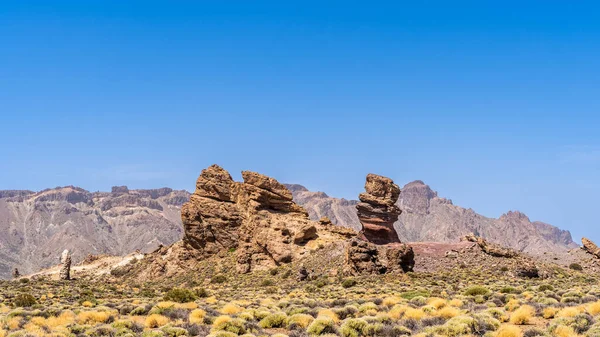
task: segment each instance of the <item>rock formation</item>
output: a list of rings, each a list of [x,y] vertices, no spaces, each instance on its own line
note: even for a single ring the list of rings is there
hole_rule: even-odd
[[[482,250],[484,252],[492,256],[510,258],[517,256],[517,252],[511,249],[503,247],[497,244],[491,243],[486,240],[471,233],[461,238],[461,241],[467,241],[476,243]]]
[[[189,202],[183,205],[181,214],[185,233],[184,242],[198,251],[201,255],[208,256],[225,251],[235,251],[238,271],[244,273],[254,270],[271,268],[297,259],[311,249],[308,244],[319,238],[322,234],[335,235],[325,230],[325,226],[310,220],[305,210],[292,201],[292,193],[275,179],[254,172],[246,171],[242,172],[243,182],[235,182],[227,171],[215,164],[201,172],[196,184],[196,189]]]
[[[400,189],[390,178],[369,174],[366,179],[365,192],[358,195],[361,202],[356,205],[359,219],[362,225],[359,239],[352,240],[346,251],[346,263],[345,272],[354,275],[364,273],[377,274],[398,271],[408,272],[413,270],[414,264],[414,253],[412,247],[401,243],[393,226],[401,212],[396,203],[400,194]]]
[[[441,197],[422,181],[418,180],[409,183],[402,187],[399,199],[396,204],[402,211],[394,227],[402,242],[435,242],[454,243],[464,236],[472,232],[492,242],[537,256],[548,257],[547,252],[553,252],[561,259],[567,256],[566,252],[579,246],[573,242],[570,232],[539,221],[530,221],[528,217],[519,212],[508,212],[498,219],[484,217],[473,210],[454,205],[451,200]],[[311,191],[300,185],[288,185],[294,196],[294,200],[307,210],[311,219],[317,220],[323,216],[329,217],[335,224],[360,230],[362,226],[356,215],[356,205],[359,201],[333,198],[322,192]]]
[[[366,178],[365,191],[359,195],[360,202],[356,205],[358,218],[362,225],[361,236],[368,241],[377,244],[400,243],[398,235],[393,226],[401,212],[396,203],[400,194],[400,188],[389,178],[373,174],[368,174]]]
[[[20,273],[18,269],[16,268],[14,268],[12,275],[13,278],[16,279],[20,277]]]
[[[69,250],[64,250],[62,254],[61,255],[60,261],[62,265],[60,270],[59,277],[62,280],[69,280],[71,279],[70,275],[71,263],[72,262],[71,253]]]
[[[588,239],[584,237],[582,239],[582,249],[588,253],[596,257],[596,258],[600,258],[600,249],[595,243]]]

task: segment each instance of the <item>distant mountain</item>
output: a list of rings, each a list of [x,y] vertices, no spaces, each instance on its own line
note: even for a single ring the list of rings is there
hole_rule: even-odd
[[[496,243],[535,255],[539,255],[545,252],[555,252],[565,251],[579,246],[573,242],[570,232],[542,222],[531,222],[527,216],[520,212],[509,212],[503,215],[498,219],[488,218],[477,213],[471,209],[467,209],[454,205],[451,200],[439,197],[430,187],[421,181],[414,181],[404,186],[397,204],[403,211],[398,220],[394,225],[402,241],[411,242],[427,241],[448,242],[456,242],[463,236],[469,233],[474,233]],[[355,207],[358,201],[333,198],[322,192],[312,192],[300,185],[287,185],[292,192],[295,201],[306,209],[312,219],[317,219],[323,216],[329,217],[335,224],[356,229],[361,227],[357,217]]]
[[[169,188],[146,190],[128,190],[127,186],[114,187],[111,192],[90,192],[77,187],[67,186],[37,192],[27,191],[0,191],[0,263],[0,278],[8,278],[16,266],[23,275],[58,263],[59,254],[65,249],[72,249],[75,263],[80,261],[89,254],[106,254],[123,255],[139,250],[146,252],[153,250],[160,244],[170,244],[182,238],[182,228],[180,216],[181,205],[189,199],[190,194],[185,191],[175,191]]]
[[[13,268],[17,267],[23,275],[58,263],[59,254],[65,249],[72,249],[75,263],[82,260],[89,254],[125,255],[137,250],[144,252],[152,251],[161,244],[168,245],[182,239],[181,206],[191,197],[188,191],[176,191],[169,188],[142,190],[130,190],[126,187],[113,187],[112,192],[90,192],[74,186],[66,186],[37,192],[21,190],[0,191],[0,271],[0,278],[9,278]],[[403,212],[394,225],[402,240],[411,242],[424,241],[457,242],[461,236],[472,232],[489,240],[521,251],[541,255],[544,251],[558,253],[576,247],[569,232],[542,222],[532,222],[521,212],[509,212],[497,219],[488,218],[467,209],[454,205],[451,200],[438,197],[437,193],[421,181],[415,181],[403,187],[398,203]],[[326,215],[336,225],[360,229],[355,207],[358,201],[333,198],[322,192],[313,192],[300,185],[285,185],[292,192],[294,201],[306,209],[311,219],[317,220]]]

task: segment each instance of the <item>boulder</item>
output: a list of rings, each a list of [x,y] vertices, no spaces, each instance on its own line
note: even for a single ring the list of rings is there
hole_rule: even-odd
[[[600,249],[595,243],[588,239],[584,237],[582,239],[582,249],[588,253],[596,257],[596,258],[600,258]]]
[[[471,233],[461,238],[461,241],[467,241],[476,243],[485,253],[492,256],[499,257],[512,258],[518,256],[517,252],[511,249],[503,247],[499,245],[489,242],[481,237],[477,236]]]

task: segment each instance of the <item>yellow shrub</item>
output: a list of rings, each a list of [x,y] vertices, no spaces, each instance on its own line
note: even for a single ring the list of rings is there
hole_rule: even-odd
[[[554,335],[558,337],[575,337],[579,335],[570,327],[562,325],[558,325],[554,331]]]
[[[425,312],[421,309],[408,308],[405,312],[404,315],[405,318],[420,320],[425,316]]]
[[[177,303],[172,301],[161,301],[156,304],[155,307],[163,309],[169,308],[173,308],[175,307]]]
[[[390,296],[383,299],[382,304],[383,305],[387,307],[392,307],[397,304],[401,301],[398,297],[394,296]]]
[[[186,309],[188,310],[192,310],[198,308],[198,304],[194,302],[187,302],[189,303],[184,303],[178,304],[177,303],[176,308]]]
[[[598,302],[594,302],[587,305],[586,311],[593,316],[600,314],[600,301],[596,301]]]
[[[218,316],[213,322],[213,327],[216,327],[224,323],[226,323],[232,320],[233,319],[229,316],[225,315],[220,315],[222,316]]]
[[[206,311],[205,311],[201,309],[194,309],[189,315],[189,322],[191,323],[195,323],[202,324],[206,315]]]
[[[451,306],[459,308],[463,306],[463,301],[459,299],[453,299],[447,303]]]
[[[22,318],[20,316],[16,316],[11,318],[7,321],[6,326],[7,326],[9,330],[16,330],[19,328],[20,324]]]
[[[535,314],[535,309],[532,307],[528,305],[523,305],[517,309],[511,314],[509,322],[516,325],[521,325],[528,324],[531,320]]]
[[[339,318],[337,314],[333,311],[330,309],[321,309],[318,313],[317,318],[321,317],[322,318],[324,317],[332,320],[336,323],[340,322],[339,321]]]
[[[545,319],[549,319],[554,318],[559,310],[558,308],[552,307],[546,307],[548,308],[544,308],[543,311],[542,315]]]
[[[0,337],[6,337],[8,333],[6,333],[8,332],[2,329],[0,329]]]
[[[557,312],[555,316],[560,318],[569,317],[573,317],[581,313],[581,310],[579,308],[573,307],[566,307]]]
[[[207,304],[214,304],[218,302],[218,301],[215,296],[213,296],[206,298],[205,301]]]
[[[524,335],[523,334],[520,328],[516,326],[506,325],[502,326],[496,333],[496,337],[521,337]]]
[[[148,328],[156,328],[161,327],[169,323],[169,318],[166,317],[158,314],[152,314],[145,318],[145,326]]]
[[[395,305],[388,313],[389,317],[393,318],[391,319],[399,320],[404,314],[409,307],[405,305]]]
[[[311,315],[305,314],[295,314],[287,318],[287,325],[289,326],[293,324],[298,326],[304,329],[307,328],[314,319]]]
[[[449,319],[459,315],[460,314],[460,310],[454,307],[447,306],[440,309],[434,313],[434,316],[443,317],[441,318]]]
[[[227,304],[219,311],[223,314],[228,315],[232,315],[237,314],[243,311],[244,310],[243,308],[231,303]]]
[[[433,306],[435,309],[439,309],[442,308],[447,305],[447,301],[445,299],[439,298],[432,298],[428,301],[428,305],[429,305]]]
[[[519,307],[520,306],[520,302],[516,299],[512,299],[506,304],[505,309],[508,311],[513,311]]]
[[[85,301],[81,304],[83,307],[87,307],[89,308],[94,306],[94,304],[90,301]]]
[[[81,324],[85,324],[104,323],[109,320],[110,316],[111,315],[107,312],[101,311],[83,311],[85,312],[80,312],[77,316],[77,322]]]

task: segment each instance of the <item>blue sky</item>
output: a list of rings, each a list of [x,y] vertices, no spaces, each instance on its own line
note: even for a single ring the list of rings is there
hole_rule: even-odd
[[[126,184],[133,188],[170,187],[192,190],[200,169],[217,162],[239,179],[241,169],[253,170],[339,197],[355,198],[362,189],[365,175],[370,172],[391,176],[400,185],[419,178],[460,205],[494,218],[509,210],[522,210],[533,220],[541,220],[571,230],[577,239],[584,235],[600,241],[597,212],[600,163],[600,6],[590,1],[468,1],[359,2],[211,1],[6,1],[0,4],[0,130],[3,142],[0,152],[0,189],[38,189],[73,184],[92,190],[107,190],[113,185]]]

